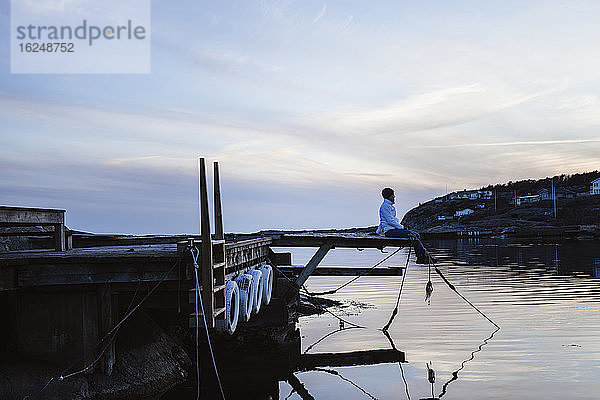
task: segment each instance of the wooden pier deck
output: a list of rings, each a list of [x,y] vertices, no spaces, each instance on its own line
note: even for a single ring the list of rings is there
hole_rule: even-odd
[[[44,237],[35,232],[18,234],[27,240],[31,250],[0,251],[0,317],[7,321],[0,335],[0,353],[14,351],[20,355],[65,366],[84,355],[79,366],[89,365],[97,357],[102,357],[102,371],[109,376],[115,363],[115,342],[110,343],[104,353],[99,353],[98,344],[128,312],[130,307],[144,297],[143,310],[167,325],[195,328],[198,314],[205,317],[208,329],[219,328],[224,321],[226,308],[225,293],[226,283],[238,274],[268,263],[276,266],[287,265],[286,270],[295,277],[292,285],[276,271],[273,281],[273,300],[264,313],[252,318],[276,321],[279,325],[294,324],[298,317],[289,310],[299,296],[299,289],[312,274],[329,275],[365,273],[364,269],[349,269],[325,267],[315,274],[316,269],[330,250],[337,248],[366,248],[405,247],[411,244],[410,239],[383,237],[366,232],[322,231],[285,232],[273,231],[250,234],[224,234],[219,184],[218,163],[214,165],[214,217],[215,235],[211,233],[211,221],[208,211],[208,195],[205,166],[202,159],[200,170],[201,235],[147,236],[121,235],[97,235],[67,230],[64,225],[64,210],[35,209],[18,207],[0,207],[0,227],[39,226],[51,225],[55,229]],[[316,252],[304,267],[292,267],[291,253],[277,253],[277,247],[315,247]],[[397,275],[403,273],[401,268],[383,268],[372,274]],[[193,263],[190,245],[197,251],[197,266]],[[198,298],[202,299],[203,308],[196,313],[195,308]],[[16,233],[0,231],[0,235],[10,236]],[[199,279],[199,289],[195,285],[196,272]],[[140,291],[149,297],[138,296]]]

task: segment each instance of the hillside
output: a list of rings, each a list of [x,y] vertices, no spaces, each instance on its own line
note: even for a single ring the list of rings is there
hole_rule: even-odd
[[[504,234],[508,233],[519,234],[559,234],[568,230],[584,231],[594,233],[600,233],[600,195],[589,195],[590,182],[600,177],[600,172],[594,171],[589,173],[570,175],[564,175],[538,180],[526,180],[504,184],[491,185],[476,190],[456,192],[431,200],[407,212],[402,221],[403,225],[423,233],[448,233],[464,231],[489,231],[493,234]],[[555,219],[554,212],[554,203],[552,199],[552,179],[554,179],[557,211]]]

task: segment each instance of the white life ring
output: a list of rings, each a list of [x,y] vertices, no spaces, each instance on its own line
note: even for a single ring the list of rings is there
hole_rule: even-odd
[[[249,273],[253,278],[252,286],[255,295],[254,297],[253,308],[252,310],[254,314],[257,314],[260,310],[262,300],[263,284],[261,277],[262,277],[262,272],[256,269],[252,269]]]
[[[262,303],[267,306],[270,302],[272,293],[273,283],[273,272],[271,266],[264,263],[260,268],[262,274],[263,284],[263,288]]]
[[[241,321],[246,322],[249,320],[252,312],[255,294],[252,290],[253,286],[252,284],[253,280],[252,275],[243,273],[238,275],[235,280],[239,288],[240,298],[240,310],[239,317]]]
[[[223,321],[219,324],[218,329],[232,335],[235,331],[239,316],[239,289],[237,283],[232,280],[226,281],[225,296],[225,316]]]

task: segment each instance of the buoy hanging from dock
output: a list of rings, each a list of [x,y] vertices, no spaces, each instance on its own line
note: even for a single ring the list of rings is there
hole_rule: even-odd
[[[218,329],[231,335],[235,332],[239,318],[240,308],[240,297],[238,285],[233,279],[226,282],[225,295],[225,318],[219,323]]]
[[[252,286],[254,294],[253,307],[252,312],[257,315],[260,310],[262,301],[263,289],[262,273],[259,269],[254,269],[248,272],[253,278]]]
[[[249,274],[243,273],[238,275],[235,279],[236,283],[238,284],[240,296],[240,307],[239,319],[244,322],[246,322],[250,319],[252,312],[255,294],[253,293],[252,288],[253,277]]]
[[[262,275],[263,285],[262,304],[267,305],[270,303],[272,293],[273,283],[273,274],[272,267],[264,263],[260,268]]]

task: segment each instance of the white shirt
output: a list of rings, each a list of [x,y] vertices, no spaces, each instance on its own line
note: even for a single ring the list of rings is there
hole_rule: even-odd
[[[394,206],[392,202],[385,198],[379,210],[380,222],[376,232],[378,234],[385,234],[388,230],[395,229],[404,229],[404,227],[400,224],[398,219],[396,216],[396,211]]]

